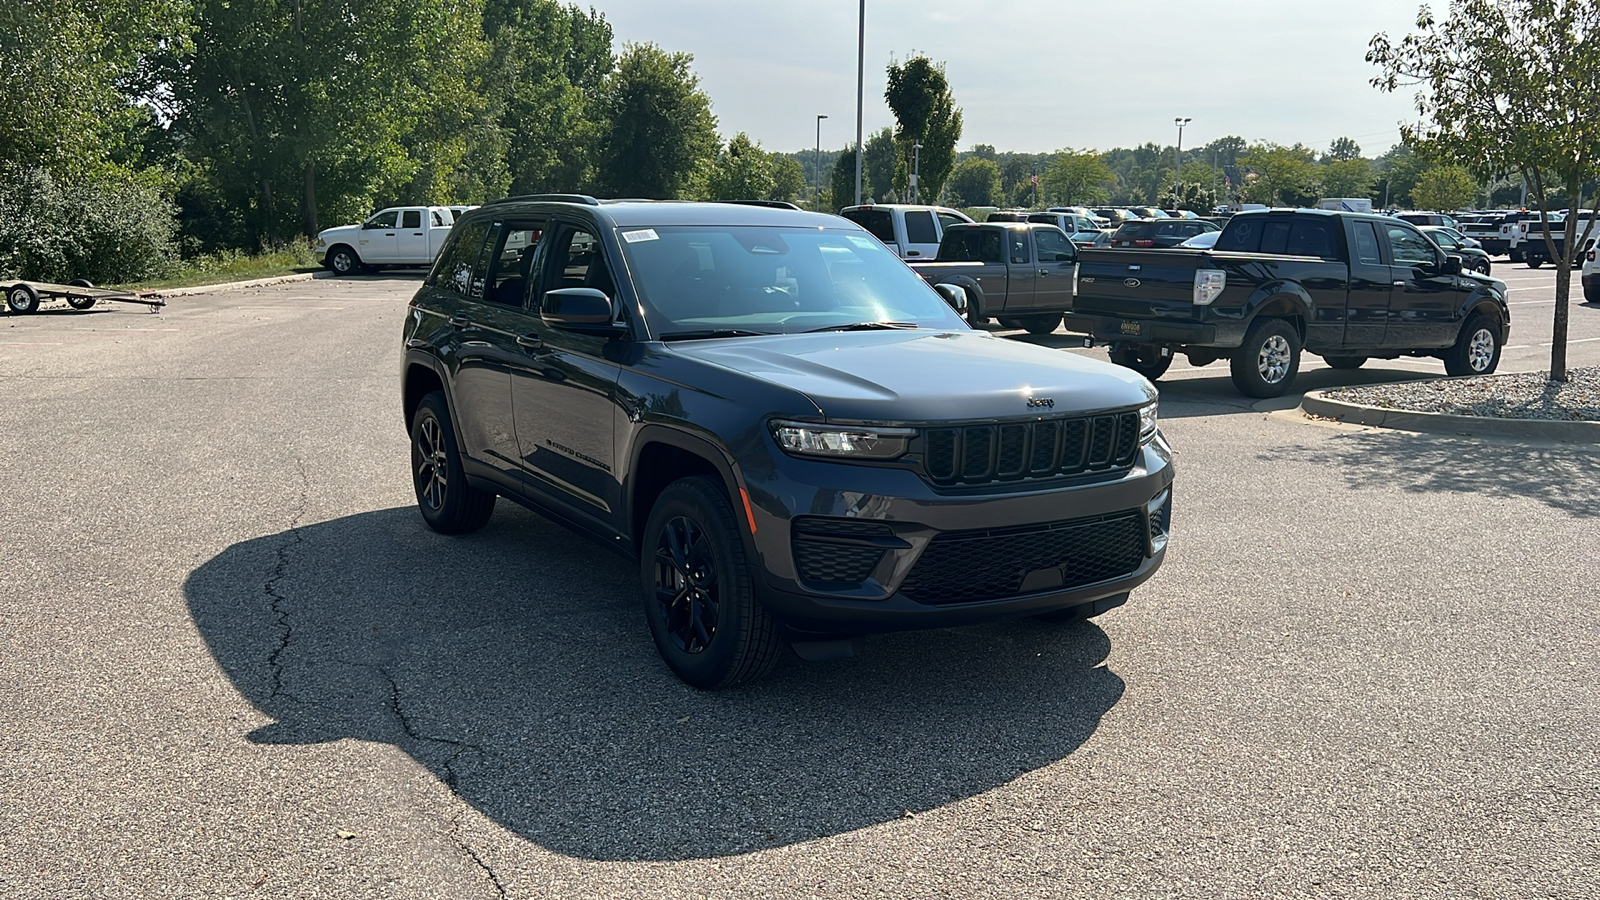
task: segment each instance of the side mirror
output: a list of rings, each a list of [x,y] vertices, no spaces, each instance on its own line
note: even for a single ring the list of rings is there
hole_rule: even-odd
[[[951,307],[959,313],[965,313],[968,307],[968,300],[966,292],[962,287],[952,284],[942,283],[934,286],[936,291],[940,294]]]
[[[593,334],[606,334],[620,331],[621,327],[615,321],[615,309],[611,298],[598,289],[585,287],[573,287],[547,291],[542,298],[540,306],[540,316],[547,324],[560,329]]]
[[[1463,262],[1462,257],[1455,255],[1447,255],[1440,269],[1442,274],[1449,275],[1459,275],[1463,270]]]

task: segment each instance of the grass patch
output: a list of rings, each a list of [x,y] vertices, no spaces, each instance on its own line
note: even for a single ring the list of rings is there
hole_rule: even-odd
[[[312,247],[307,243],[268,249],[258,254],[248,254],[238,251],[225,251],[179,262],[173,271],[161,277],[140,282],[106,286],[118,289],[139,290],[197,286],[275,277],[316,271],[320,269]]]

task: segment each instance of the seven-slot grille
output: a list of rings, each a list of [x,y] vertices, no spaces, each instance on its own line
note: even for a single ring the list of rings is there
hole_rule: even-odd
[[[1086,417],[1051,419],[1016,423],[927,428],[923,430],[921,460],[926,477],[938,485],[978,485],[997,481],[1103,472],[1131,467],[1139,446],[1139,417],[1136,411]]]
[[[919,602],[937,606],[1009,598],[1023,593],[1023,580],[1034,571],[1053,568],[1060,571],[1059,583],[1052,577],[1046,589],[1056,591],[1070,589],[1130,575],[1144,562],[1146,550],[1146,528],[1142,511],[1130,511],[1082,519],[987,531],[947,532],[936,536],[928,545],[901,586],[901,593]]]

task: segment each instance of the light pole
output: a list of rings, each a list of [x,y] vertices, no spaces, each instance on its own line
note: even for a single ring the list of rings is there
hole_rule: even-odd
[[[863,159],[864,150],[863,143],[864,77],[864,21],[866,0],[860,0],[858,22],[858,93],[855,170],[855,190],[854,205],[860,205],[862,201]]]
[[[1180,198],[1181,150],[1183,128],[1193,120],[1188,117],[1175,117],[1174,122],[1178,129],[1178,138],[1175,150],[1174,201],[1174,208],[1177,208]]]
[[[824,114],[817,114],[816,119],[816,127],[817,131],[816,142],[816,150],[814,171],[815,181],[815,203],[816,211],[820,212],[821,161],[820,163],[820,122],[829,117]]]
[[[920,188],[919,184],[920,164],[920,151],[923,145],[915,141],[913,145],[914,157],[913,170],[911,174],[910,184],[913,203],[920,203]]]

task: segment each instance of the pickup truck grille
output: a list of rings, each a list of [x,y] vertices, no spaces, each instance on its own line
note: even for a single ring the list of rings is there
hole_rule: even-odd
[[[1054,419],[1019,423],[927,428],[923,432],[921,462],[925,476],[937,485],[978,485],[1031,478],[1043,478],[1125,470],[1131,466],[1138,449],[1139,421],[1136,411],[1087,417]]]
[[[901,586],[901,592],[917,602],[938,606],[1010,598],[1024,593],[1024,579],[1040,569],[1057,569],[1060,573],[1041,580],[1039,590],[1067,590],[1133,574],[1145,559],[1146,529],[1142,512],[1134,510],[1101,516],[991,531],[949,532],[937,536],[929,544]]]

